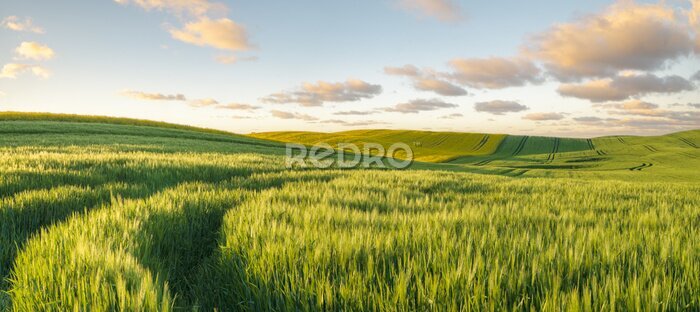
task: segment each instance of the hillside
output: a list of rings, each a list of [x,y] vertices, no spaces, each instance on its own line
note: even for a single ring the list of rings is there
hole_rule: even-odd
[[[381,144],[387,148],[392,144],[399,142],[407,144],[413,149],[415,161],[425,162],[445,162],[462,156],[473,155],[490,155],[495,151],[505,136],[497,134],[465,133],[453,132],[439,132],[396,130],[356,130],[350,131],[331,133],[303,132],[270,132],[249,134],[252,137],[282,142],[291,142],[311,145],[323,142],[335,147],[339,143],[351,143],[360,144],[368,142]]]
[[[460,157],[445,163],[416,162],[411,170],[288,170],[283,165],[283,144],[225,133],[142,124],[128,120],[18,120],[0,122],[0,311],[36,311],[315,310],[520,310],[607,310],[614,306],[627,311],[643,306],[671,310],[699,310],[699,225],[698,131],[655,137],[610,137],[587,140],[506,136],[489,154]],[[382,136],[425,140],[424,155],[447,155],[441,151],[473,150],[479,135],[469,135],[471,148],[451,149],[443,142],[459,142],[460,133],[446,135],[402,132]]]
[[[284,155],[284,145],[277,143],[221,131],[157,122],[124,118],[35,113],[0,113],[0,147],[25,146],[63,147],[67,145],[72,146],[107,146],[138,150],[157,150],[165,152],[223,152],[230,153],[253,152],[280,155]]]
[[[408,143],[414,150],[416,163],[413,168],[476,172],[513,176],[571,177],[626,180],[630,179],[692,181],[700,179],[698,172],[686,168],[700,166],[700,130],[682,132],[661,136],[638,137],[634,136],[616,136],[585,139],[444,132],[385,130],[359,130],[333,133],[297,132],[274,132],[250,134],[256,138],[312,145],[321,142],[336,144],[342,142],[360,143],[365,142],[377,142],[386,146],[395,142]]]

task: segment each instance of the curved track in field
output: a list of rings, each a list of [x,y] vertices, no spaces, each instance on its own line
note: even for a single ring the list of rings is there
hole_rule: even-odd
[[[607,155],[607,153],[605,151],[597,149],[596,148],[591,138],[586,140],[588,146],[591,151],[596,152],[597,155],[602,156]]]
[[[647,149],[648,151],[653,152],[658,152],[658,149],[654,148],[653,146],[644,144],[643,147]]]
[[[474,146],[473,151],[478,151],[482,149],[483,147],[488,141],[490,137],[491,136],[487,134],[485,135],[484,135],[482,139]]]
[[[551,152],[548,156],[547,161],[546,159],[545,163],[552,163],[556,157],[557,152],[558,153],[561,140],[559,138],[555,138],[554,141],[553,147]]]
[[[644,163],[638,166],[627,169],[630,171],[641,171],[645,169],[649,168],[653,166],[653,163]]]
[[[694,148],[699,148],[696,144],[689,140],[685,138],[681,137],[677,138],[686,144]]]
[[[524,136],[521,140],[518,146],[514,152],[513,152],[512,156],[517,156],[521,153],[525,146],[527,142],[530,137],[528,136]]]

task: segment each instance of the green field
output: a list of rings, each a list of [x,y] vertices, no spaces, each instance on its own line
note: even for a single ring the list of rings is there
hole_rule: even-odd
[[[365,143],[378,143],[388,149],[391,144],[401,142],[410,146],[414,153],[414,160],[425,162],[444,162],[468,155],[488,155],[494,153],[505,136],[496,134],[440,132],[390,130],[357,130],[335,133],[295,132],[276,132],[254,133],[251,137],[282,142],[291,142],[312,145],[323,142],[335,147],[340,143],[351,143],[361,145]],[[402,155],[396,155],[399,159]]]
[[[125,119],[20,113],[0,115],[0,310],[17,311],[214,311],[378,310],[385,311],[632,311],[700,311],[700,130],[655,137],[611,137],[578,139],[382,130],[336,134],[284,133],[243,136],[211,130]],[[284,169],[285,145],[262,138],[311,144],[318,142],[409,142],[419,159],[409,170],[348,170]]]
[[[585,139],[463,133],[384,130],[363,130],[334,133],[297,132],[274,132],[253,134],[251,137],[312,145],[323,141],[334,146],[338,143],[352,143],[375,142],[388,146],[396,141],[408,144],[414,151],[417,164],[412,168],[421,169],[455,171],[515,176],[629,180],[691,182],[700,181],[700,174],[695,169],[700,168],[700,130],[690,131],[661,136],[640,137],[620,136]]]

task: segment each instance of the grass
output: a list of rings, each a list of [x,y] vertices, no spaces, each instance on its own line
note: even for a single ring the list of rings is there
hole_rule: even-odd
[[[119,125],[142,126],[195,131],[201,133],[207,133],[224,135],[229,136],[233,136],[233,134],[224,131],[188,126],[156,121],[127,118],[110,117],[106,116],[97,116],[66,114],[42,113],[12,112],[0,112],[0,121],[48,121],[71,122],[94,123],[98,123]]]
[[[691,310],[699,308],[700,285],[697,278],[700,246],[695,238],[698,234],[698,186],[575,181],[552,182],[547,179],[514,179],[454,174],[430,175],[424,172],[358,172],[350,174],[337,173],[332,181],[298,183],[265,192],[255,199],[228,213],[225,219],[220,255],[208,284],[205,309],[229,307],[244,310],[429,310],[444,311],[467,310],[534,310],[551,311],[574,310],[588,311],[611,310]]]
[[[352,143],[362,145],[366,143],[377,143],[382,145],[387,149],[393,144],[399,142],[409,145],[413,149],[415,161],[425,162],[445,162],[466,155],[488,155],[493,153],[503,139],[503,135],[491,134],[443,132],[412,131],[398,130],[357,130],[344,132],[330,133],[300,132],[276,132],[256,133],[249,135],[252,137],[283,142],[290,142],[311,145],[324,142],[336,147],[338,143]],[[396,155],[399,159],[404,155]]]
[[[478,311],[525,310],[557,311],[700,310],[700,209],[698,130],[657,137],[607,137],[588,140],[505,136],[495,147],[478,135],[468,135],[468,146],[494,149],[486,154],[452,158],[464,146],[449,148],[445,142],[460,142],[457,135],[370,131],[368,135],[390,138],[422,138],[424,157],[449,161],[441,163],[416,162],[410,171],[284,169],[284,148],[279,143],[222,133],[103,120],[83,121],[30,120],[0,121],[0,311],[124,311],[217,310],[221,311],[304,310]]]

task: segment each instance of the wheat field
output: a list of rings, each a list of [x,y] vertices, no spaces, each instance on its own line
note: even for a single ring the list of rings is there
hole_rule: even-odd
[[[169,311],[173,310],[228,311],[364,310],[379,311],[494,311],[515,310],[565,311],[700,310],[700,189],[696,162],[679,163],[692,173],[669,183],[682,169],[656,161],[672,156],[661,154],[652,157],[657,165],[647,170],[611,170],[609,179],[598,179],[603,170],[561,168],[556,171],[533,167],[526,175],[497,174],[504,164],[516,165],[540,158],[545,165],[548,157],[522,147],[520,158],[502,158],[494,148],[494,160],[485,165],[473,165],[483,155],[440,164],[418,163],[412,170],[286,170],[283,145],[251,138],[187,129],[73,120],[8,120],[0,123],[0,275],[0,311]],[[558,151],[552,165],[597,151]],[[592,140],[613,159],[615,144]],[[631,156],[620,156],[619,164],[630,161]],[[601,169],[617,166],[611,159]],[[658,182],[648,177],[653,174],[663,177]],[[680,152],[697,155],[691,147]]]

